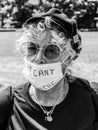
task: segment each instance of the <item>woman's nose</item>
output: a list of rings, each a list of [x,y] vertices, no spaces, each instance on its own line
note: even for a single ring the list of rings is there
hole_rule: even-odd
[[[35,57],[34,62],[38,63],[36,64],[41,64],[45,63],[45,61],[43,51],[44,50],[40,49],[39,50]]]

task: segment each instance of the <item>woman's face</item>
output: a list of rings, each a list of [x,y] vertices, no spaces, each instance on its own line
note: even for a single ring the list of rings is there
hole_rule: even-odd
[[[30,62],[37,64],[49,64],[51,63],[62,62],[69,59],[70,56],[69,51],[71,48],[69,39],[67,39],[67,38],[63,32],[61,32],[57,29],[52,29],[46,28],[46,29],[43,27],[38,27],[37,29],[33,28],[30,28],[32,29],[26,31],[25,35],[26,37],[26,41],[22,46],[22,50],[25,55],[25,59]],[[62,69],[66,68],[66,67],[63,63],[62,68]]]
[[[56,31],[57,30],[48,30],[50,29],[43,31],[40,33],[40,31],[37,35],[32,37],[32,42],[25,43],[28,45],[26,45],[27,53],[25,56],[26,59],[31,62],[38,64],[46,63],[47,64],[49,63],[62,62],[62,56],[63,50],[62,45],[63,45],[65,41],[64,42],[64,37],[62,33],[58,35]]]

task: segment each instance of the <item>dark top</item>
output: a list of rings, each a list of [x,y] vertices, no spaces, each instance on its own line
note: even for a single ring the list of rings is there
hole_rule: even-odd
[[[88,82],[85,80],[78,78],[71,77],[73,78],[68,78],[69,86],[69,91],[67,96],[63,102],[56,106],[56,107],[53,114],[52,113],[53,121],[51,122],[49,122],[45,120],[45,116],[46,116],[38,105],[30,98],[28,90],[29,90],[30,84],[31,83],[26,83],[17,87],[18,88],[7,87],[1,91],[0,92],[0,130],[98,130],[98,126],[97,115],[91,93],[91,90]]]

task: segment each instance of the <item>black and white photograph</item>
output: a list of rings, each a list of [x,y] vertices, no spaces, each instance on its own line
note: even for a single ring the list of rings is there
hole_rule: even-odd
[[[0,0],[0,130],[98,130],[98,0]]]

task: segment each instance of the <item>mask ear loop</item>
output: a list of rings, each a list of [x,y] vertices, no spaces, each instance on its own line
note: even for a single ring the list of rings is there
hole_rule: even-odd
[[[66,67],[66,69],[63,75],[64,75],[64,78],[67,73],[70,74],[71,74],[71,70],[69,69],[68,68],[68,67],[74,59],[76,56],[77,55],[75,51],[73,49],[74,54],[73,52],[73,56],[72,54],[70,60],[66,62],[65,58],[66,60],[66,56],[63,60],[62,58],[61,66],[63,63]],[[68,57],[69,57],[69,56],[68,55]]]

